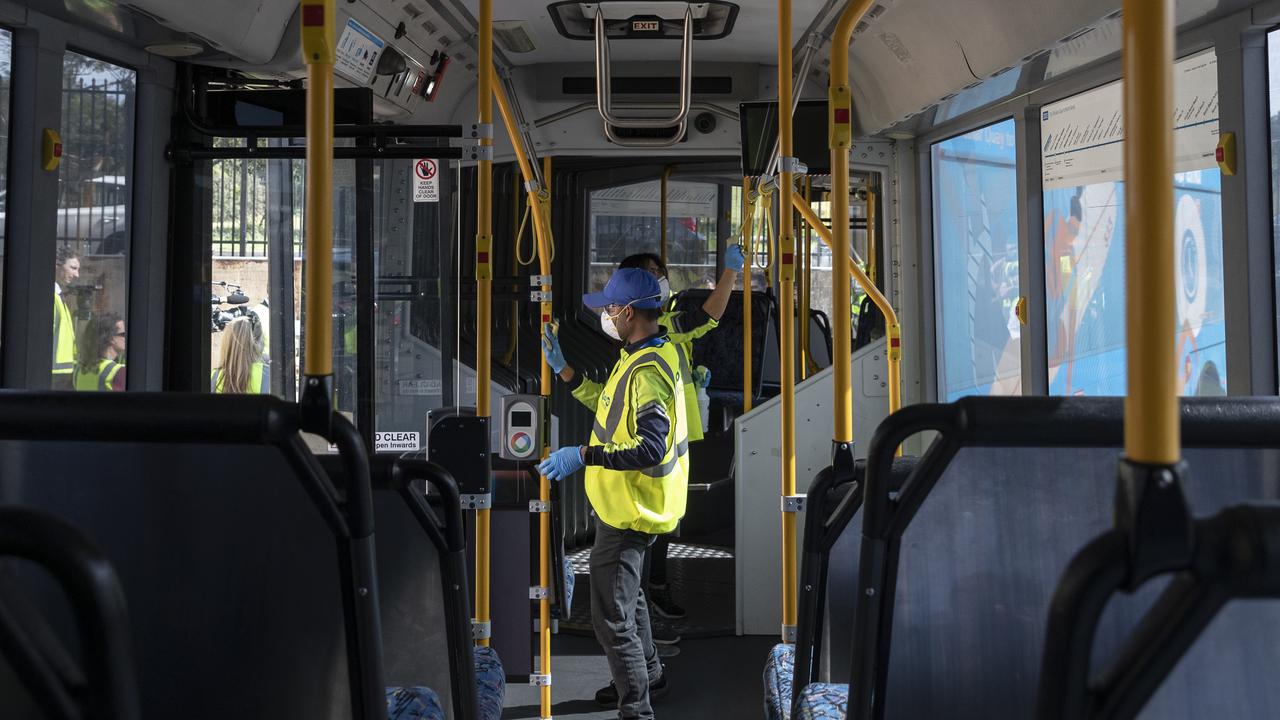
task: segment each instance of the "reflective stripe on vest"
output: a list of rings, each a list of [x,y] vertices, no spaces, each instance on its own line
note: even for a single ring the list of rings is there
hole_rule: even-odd
[[[75,336],[74,324],[69,310],[61,296],[55,293],[52,345],[52,374],[71,374],[75,371],[76,359]]]
[[[670,422],[663,458],[656,466],[638,470],[613,470],[595,465],[586,467],[586,490],[592,506],[603,523],[615,528],[633,530],[650,534],[660,534],[673,530],[685,511],[688,489],[688,421],[686,416],[683,378],[672,368],[680,365],[677,347],[669,341],[655,347],[648,347],[621,359],[604,385],[597,405],[595,421],[590,444],[596,446],[627,441],[634,433],[633,374],[641,367],[654,367],[673,394]]]
[[[78,391],[109,391],[111,383],[118,374],[123,365],[112,360],[102,359],[99,363],[97,369],[94,373],[82,373],[78,365],[73,370],[72,387]]]

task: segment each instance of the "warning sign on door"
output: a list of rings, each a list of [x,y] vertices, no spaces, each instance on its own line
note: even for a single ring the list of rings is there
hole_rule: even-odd
[[[414,183],[413,202],[439,202],[439,194],[438,161],[433,159],[419,159],[414,162]]]

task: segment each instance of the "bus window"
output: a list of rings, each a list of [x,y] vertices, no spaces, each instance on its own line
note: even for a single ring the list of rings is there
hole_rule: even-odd
[[[1126,387],[1125,311],[1125,221],[1120,82],[1116,82],[1041,108],[1041,122],[1045,240],[1048,377],[1051,395],[1125,395]],[[1182,395],[1223,395],[1227,388],[1221,216],[1221,177],[1214,158],[1218,130],[1217,103],[1203,100],[1217,97],[1217,61],[1213,49],[1177,61],[1175,68],[1175,216],[1177,328],[1175,361]]]
[[[1267,38],[1269,77],[1269,110],[1271,134],[1271,160],[1273,231],[1273,238],[1277,251],[1275,257],[1275,274],[1277,291],[1280,291],[1280,153],[1277,145],[1280,141],[1280,78],[1280,29],[1269,32]],[[1280,330],[1280,303],[1276,303],[1277,316],[1276,321],[1278,330]]]
[[[661,230],[660,181],[655,180],[595,190],[589,194],[590,259],[588,285],[590,292],[601,289],[618,263],[629,255],[645,252],[659,254]],[[716,278],[718,184],[671,180],[668,187],[667,262],[671,291],[676,292],[691,288],[713,288]]]
[[[1015,123],[1010,119],[932,145],[935,272],[939,379],[938,398],[949,402],[965,395],[1015,395],[1021,393],[1020,326],[1013,311],[1019,294]]]
[[[3,275],[5,243],[5,229],[4,214],[7,209],[7,167],[9,140],[9,117],[11,78],[12,35],[8,30],[0,29],[0,302],[3,298]]]
[[[136,72],[72,51],[64,55],[61,124],[63,155],[59,173],[57,221],[54,240],[56,257],[52,385],[53,389],[99,389],[97,377],[111,371],[110,364],[126,364],[123,342],[93,331],[104,318],[118,317],[127,327],[130,183],[133,143]]]

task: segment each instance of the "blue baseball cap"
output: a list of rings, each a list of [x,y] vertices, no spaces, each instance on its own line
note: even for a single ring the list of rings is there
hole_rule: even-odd
[[[583,294],[583,304],[590,308],[603,308],[610,305],[629,305],[641,309],[655,309],[661,307],[663,299],[658,281],[652,274],[645,270],[637,268],[623,268],[614,272],[601,292]]]

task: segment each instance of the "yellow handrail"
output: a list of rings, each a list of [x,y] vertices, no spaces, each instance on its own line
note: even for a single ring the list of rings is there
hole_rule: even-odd
[[[756,202],[751,196],[751,178],[743,177],[743,199],[744,207],[741,233],[746,251],[746,266],[742,275],[743,289],[743,412],[750,412],[753,403],[752,360],[751,350],[752,344],[752,293],[753,225]]]
[[[493,94],[497,101],[500,114],[515,151],[515,155],[528,195],[528,207],[532,215],[540,275],[550,278],[553,249],[550,220],[550,193],[537,184],[530,158],[526,157],[522,149],[519,128],[504,88],[495,75],[492,82]],[[552,673],[550,599],[544,596],[539,602],[539,673],[548,676]],[[550,587],[551,560],[550,513],[539,513],[539,587]],[[540,394],[548,399],[552,389],[552,373],[543,356],[540,365]],[[540,718],[551,718],[551,685],[540,685]],[[540,302],[540,331],[545,332],[552,319],[552,304],[548,298]],[[544,503],[550,503],[550,481],[544,476],[539,477],[539,500]],[[543,176],[549,184],[551,176],[550,158],[544,158]],[[551,286],[545,283],[540,287],[545,299],[550,297]],[[544,459],[550,455],[550,447],[544,443],[540,456]]]
[[[661,221],[660,230],[660,257],[662,265],[666,267],[668,255],[668,187],[670,175],[676,170],[676,165],[668,165],[663,170],[660,181],[660,217]]]
[[[1169,120],[1173,115],[1174,0],[1123,0],[1123,47],[1126,197],[1128,223],[1126,275],[1126,325],[1128,355],[1128,392],[1125,402],[1125,456],[1130,461],[1147,464],[1173,464],[1180,460],[1180,435],[1175,358],[1175,305],[1174,208],[1172,187],[1174,142]]]
[[[868,189],[866,203],[867,241],[867,263],[866,272],[872,285],[876,284],[877,278],[877,237],[876,232],[877,210],[876,206],[877,198],[877,193]]]
[[[475,268],[477,292],[476,416],[490,417],[491,306],[492,204],[492,160],[481,157],[477,169],[477,230],[475,246]],[[483,128],[492,124],[491,82],[493,67],[492,0],[479,0],[479,57],[478,122]],[[490,509],[477,509],[476,514],[476,541],[475,558],[476,568],[475,613],[477,623],[490,623]],[[481,135],[481,147],[492,147],[492,138]],[[489,638],[479,638],[477,645],[488,646]]]
[[[800,199],[794,194],[792,119],[792,0],[778,0],[777,44],[778,62],[778,121],[780,164],[778,217],[779,321],[781,380],[781,494],[784,499],[796,495],[795,434],[795,350],[794,307],[795,255],[794,214],[791,209],[793,199]],[[794,642],[797,617],[797,520],[795,512],[782,512],[782,642]]]
[[[808,225],[803,224],[803,233],[802,248],[798,248],[797,257],[797,266],[799,287],[798,292],[800,308],[798,315],[799,319],[799,366],[798,371],[801,382],[807,378],[809,372],[810,328],[809,316],[810,312],[810,268],[811,230]],[[810,177],[805,176],[803,200],[805,206],[811,206],[812,181]]]
[[[848,52],[854,28],[876,0],[854,0],[841,12],[831,43],[829,85],[829,139],[833,184],[831,198],[833,235],[831,242],[832,254],[837,260],[850,257],[849,210],[849,154],[852,138],[852,107],[849,80]],[[834,444],[850,448],[853,441],[851,340],[850,265],[844,262],[833,262],[833,288],[832,309],[834,388]],[[891,389],[897,384],[890,372]],[[886,313],[886,330],[890,327]]]
[[[306,102],[306,126],[305,254],[304,285],[307,289],[305,329],[304,374],[328,386],[332,380],[332,288],[333,120],[334,65],[336,53],[335,0],[304,0],[301,7],[303,16],[302,42],[307,71]]]
[[[900,367],[901,349],[901,335],[899,322],[895,311],[889,302],[852,257],[847,257],[847,270],[865,291],[885,317],[886,325],[886,349],[888,369],[887,376],[889,388],[889,413],[896,412],[901,406]],[[809,207],[800,200],[794,199],[795,206],[806,221],[833,252],[833,276],[840,264],[835,254],[833,234]],[[838,357],[842,354],[848,356],[851,340],[843,346],[838,344],[838,338],[833,338],[833,352]],[[842,314],[840,306],[833,304],[832,326],[836,324],[836,317]],[[845,305],[843,311],[847,321],[851,306]]]

